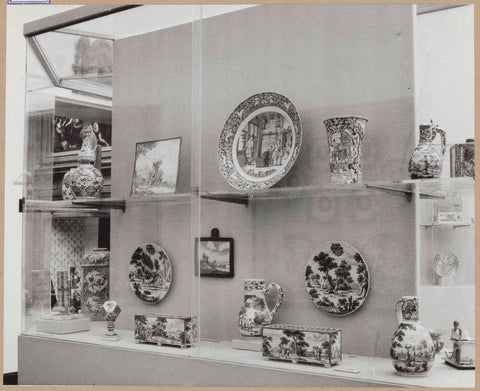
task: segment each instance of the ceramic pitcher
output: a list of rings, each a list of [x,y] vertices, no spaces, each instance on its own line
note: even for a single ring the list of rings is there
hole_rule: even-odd
[[[429,333],[420,322],[418,304],[418,298],[413,296],[404,296],[396,303],[396,309],[397,319],[399,326],[392,338],[390,353],[395,370],[399,375],[406,376],[424,376],[430,369],[434,363],[435,351],[435,347],[432,339]]]
[[[273,318],[283,301],[284,296],[282,288],[277,283],[270,283],[267,288],[265,279],[246,279],[244,287],[244,303],[239,314],[239,325],[241,336],[262,336],[262,326],[270,324]],[[265,294],[269,294],[274,287],[277,291],[277,299],[275,304],[271,310],[268,307],[266,300]]]
[[[408,170],[412,179],[427,178],[439,178],[441,174],[443,157],[446,147],[446,135],[445,131],[439,128],[431,122],[430,124],[420,125],[420,136],[419,143],[415,149],[410,160]],[[440,154],[432,144],[437,135],[440,135],[441,139],[441,152]]]
[[[366,118],[355,116],[349,116],[347,117],[340,117],[330,118],[324,121],[327,132],[329,149],[331,179],[331,183],[338,184],[362,182],[362,148],[366,125],[368,121]]]

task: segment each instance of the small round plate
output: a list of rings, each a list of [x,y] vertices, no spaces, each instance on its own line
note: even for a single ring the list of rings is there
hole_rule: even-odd
[[[137,297],[148,303],[157,303],[161,301],[169,291],[172,279],[172,269],[170,260],[166,252],[158,245],[154,243],[148,243],[137,247],[130,260],[129,273],[129,279],[131,287]]]
[[[452,277],[456,274],[459,264],[458,258],[452,253],[448,251],[443,251],[435,256],[434,261],[434,269],[437,275],[441,277]]]
[[[342,316],[350,314],[357,310],[365,301],[368,294],[370,283],[370,278],[367,265],[361,254],[353,247],[346,243],[338,241],[334,241],[324,243],[311,259],[307,263],[305,277],[306,288],[314,304],[324,312],[331,315]]]
[[[220,136],[217,156],[221,173],[231,186],[239,190],[265,189],[272,186],[285,176],[292,167],[299,154],[302,138],[302,130],[297,110],[291,101],[285,96],[271,92],[266,92],[253,95],[238,105],[226,122]]]

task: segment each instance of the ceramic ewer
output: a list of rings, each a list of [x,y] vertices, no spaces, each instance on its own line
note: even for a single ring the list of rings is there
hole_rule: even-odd
[[[413,296],[404,296],[396,303],[396,308],[397,320],[399,325],[392,339],[390,351],[392,362],[397,374],[404,376],[425,376],[434,363],[435,355],[435,346],[430,334],[420,322],[418,304],[418,298]]]
[[[155,243],[148,243],[138,246],[130,259],[129,274],[130,285],[136,296],[143,301],[147,303],[158,303],[165,297],[169,290],[172,282],[172,266],[168,255],[162,247]]]
[[[244,286],[244,302],[240,310],[238,323],[241,335],[251,337],[262,336],[262,326],[271,324],[274,316],[278,310],[284,299],[283,291],[279,284],[274,283],[270,283],[267,288],[265,279],[246,279]],[[271,311],[268,307],[265,295],[270,293],[274,287],[277,292],[277,300]]]
[[[287,174],[294,164],[298,156],[302,141],[302,128],[297,110],[292,102],[286,97],[280,94],[272,92],[265,92],[253,95],[238,105],[228,118],[220,135],[217,156],[221,173],[230,185],[239,190],[248,190],[269,188],[275,184]]]
[[[104,182],[102,174],[93,164],[96,158],[96,152],[95,152],[97,141],[91,127],[81,132],[83,140],[81,149],[78,155],[78,167],[70,169],[64,176],[62,184],[62,196],[64,200],[79,199],[89,199],[100,198]]]
[[[280,324],[264,325],[262,340],[262,355],[267,358],[290,361],[294,363],[302,362],[321,365],[325,367],[329,367],[340,362],[342,358],[341,330],[335,328],[309,327]]]
[[[110,273],[109,269],[110,253],[106,248],[95,248],[85,254],[81,267],[82,268],[81,297],[81,310],[83,314],[90,316],[91,320],[104,320],[105,316],[105,312],[103,306],[104,302],[109,300],[110,286]]]
[[[324,121],[327,132],[329,149],[331,179],[331,183],[336,184],[355,183],[362,182],[362,150],[365,133],[366,125],[368,121],[366,118],[357,116],[347,116],[345,117],[338,117],[330,118]]]
[[[419,142],[412,155],[409,164],[408,170],[412,179],[439,178],[441,174],[443,157],[446,147],[446,133],[431,121],[431,123],[422,125],[419,126],[420,132]],[[432,144],[437,135],[440,135],[441,139],[441,151],[438,151]]]
[[[305,283],[307,291],[314,304],[323,312],[335,316],[345,316],[357,311],[364,303],[368,295],[370,283],[370,274],[366,263],[362,255],[352,246],[344,242],[333,241],[324,243],[319,248],[307,262],[305,274]]]
[[[196,317],[180,315],[142,314],[140,315],[135,315],[135,340],[139,343],[148,343],[171,346],[178,346],[182,348],[191,347],[196,341]]]

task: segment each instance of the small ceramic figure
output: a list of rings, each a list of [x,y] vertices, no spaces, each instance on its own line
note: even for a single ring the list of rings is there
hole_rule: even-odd
[[[115,327],[114,323],[121,311],[120,307],[119,307],[115,301],[107,301],[103,304],[106,314],[105,318],[107,321],[107,331],[104,336],[104,339],[111,340],[115,341],[121,339],[115,331]]]
[[[451,331],[451,339],[453,343],[453,350],[450,354],[446,353],[444,359],[446,364],[453,366],[459,369],[475,369],[475,340],[468,337],[468,332],[463,333],[458,321],[454,321],[452,330]]]

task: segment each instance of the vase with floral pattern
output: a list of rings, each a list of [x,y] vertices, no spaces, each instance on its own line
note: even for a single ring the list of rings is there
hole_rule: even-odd
[[[62,184],[62,196],[64,200],[79,199],[85,199],[100,198],[104,181],[100,170],[94,167],[93,163],[96,157],[96,137],[92,131],[91,126],[87,130],[82,130],[82,136],[83,140],[81,149],[78,155],[78,167],[70,169],[64,176]]]
[[[109,285],[110,278],[109,267],[110,254],[106,248],[95,248],[91,251],[87,252],[82,262],[81,305],[82,314],[89,315],[91,320],[104,320],[105,314],[103,304],[108,301],[110,292]]]
[[[338,184],[353,183],[362,182],[362,149],[366,125],[368,121],[366,118],[355,116],[348,116],[346,117],[340,117],[330,118],[324,121],[325,126],[327,131],[329,148],[331,179],[331,183]]]
[[[424,376],[430,369],[434,362],[436,348],[430,334],[420,322],[418,307],[418,298],[413,296],[403,296],[396,304],[397,319],[399,326],[392,338],[390,353],[396,373],[402,376]]]
[[[267,288],[265,279],[246,279],[244,287],[244,303],[240,311],[238,325],[239,323],[240,332],[242,336],[253,337],[262,335],[262,327],[271,323],[275,314],[282,303],[284,298],[282,289],[277,283],[270,283]],[[265,295],[270,293],[273,288],[277,290],[277,300],[271,311],[268,307]]]
[[[446,133],[431,121],[431,124],[419,125],[420,133],[419,143],[413,153],[410,160],[408,170],[412,179],[433,178],[439,178],[442,171],[442,162],[446,147]],[[441,139],[441,151],[439,152],[432,144],[437,135],[440,135]]]

